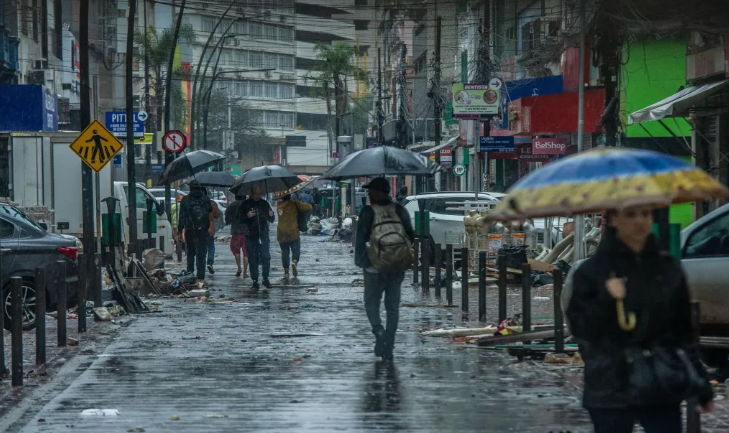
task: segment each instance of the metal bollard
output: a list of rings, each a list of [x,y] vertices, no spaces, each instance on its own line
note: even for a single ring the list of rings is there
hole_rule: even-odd
[[[435,275],[434,279],[435,289],[435,296],[439,298],[441,295],[441,288],[442,274],[441,276],[443,262],[442,261],[442,252],[440,244],[435,244]]]
[[[446,306],[452,306],[453,296],[453,244],[447,244],[446,247]]]
[[[94,303],[94,307],[102,307],[102,288],[100,271],[101,269],[101,254],[97,252],[94,256],[94,265],[91,271],[91,284],[87,287],[90,287],[92,293],[91,297]],[[99,273],[96,273],[98,269]]]
[[[90,272],[92,264],[93,256],[87,257],[84,253],[78,256],[77,262],[79,270],[78,301],[77,311],[78,319],[78,333],[86,332],[86,303],[87,291],[90,281]]]
[[[413,244],[413,253],[414,258],[413,265],[413,275],[412,282],[414,286],[418,286],[419,266],[419,241],[417,238]]]
[[[563,285],[563,274],[561,270],[558,269],[553,271],[553,287],[554,297],[553,295],[554,309],[555,335],[555,353],[564,353],[564,318],[561,306],[561,300]]]
[[[429,271],[430,267],[430,257],[428,245],[431,243],[426,238],[426,242],[421,243],[421,275],[422,293],[429,293],[430,273]]]
[[[479,291],[479,321],[484,322],[486,321],[486,252],[479,252],[478,261],[478,269]]]
[[[461,308],[464,313],[469,311],[469,248],[461,248],[461,256],[462,288],[461,293],[462,295]]]
[[[687,433],[701,433],[701,417],[700,413],[697,409],[698,399],[697,397],[692,397],[687,402],[686,410],[687,424]],[[691,301],[691,316],[693,332],[693,339],[698,349],[700,340],[700,331],[699,327],[700,321],[700,303],[697,301]]]
[[[498,301],[499,317],[499,323],[500,323],[507,319],[507,269],[505,259],[505,257],[500,257],[498,268],[499,275],[498,279],[499,297]]]
[[[46,278],[45,267],[37,267],[35,271],[36,297],[36,307],[35,311],[36,317],[35,321],[36,325],[36,364],[41,365],[46,363]]]
[[[528,332],[532,330],[531,323],[532,316],[531,311],[531,266],[525,263],[522,267],[522,314],[523,332]]]
[[[22,324],[23,318],[23,310],[24,302],[22,277],[11,277],[11,358],[12,386],[23,386],[23,328]]]
[[[66,262],[62,260],[58,260],[56,267],[57,277],[56,281],[57,305],[57,340],[58,347],[65,347],[67,343],[66,314],[67,305],[66,304]]]

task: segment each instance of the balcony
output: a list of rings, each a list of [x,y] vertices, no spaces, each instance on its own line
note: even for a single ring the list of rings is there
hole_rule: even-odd
[[[8,31],[2,26],[0,26],[0,83],[13,83],[19,72],[18,48],[20,40],[14,37],[11,37]]]

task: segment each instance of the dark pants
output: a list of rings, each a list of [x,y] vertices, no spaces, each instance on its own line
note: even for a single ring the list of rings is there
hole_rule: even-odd
[[[187,249],[187,269],[189,273],[195,271],[195,267],[197,267],[197,279],[205,279],[206,254],[207,256],[209,234],[207,231],[195,232],[186,231],[185,233]]]
[[[300,238],[292,242],[281,242],[280,246],[282,254],[282,261],[283,267],[288,269],[290,266],[291,260],[298,262],[300,258]]]
[[[382,322],[380,316],[380,305],[383,293],[387,320],[385,330],[386,342],[390,348],[394,348],[394,341],[399,319],[399,310],[401,294],[401,285],[404,278],[404,272],[395,272],[373,273],[365,271],[364,276],[365,285],[364,290],[364,300],[366,312],[372,328],[372,332],[375,333],[382,328]]]
[[[624,409],[588,409],[595,428],[595,433],[631,433],[636,420],[642,426],[646,433],[682,433],[682,426],[681,409],[679,405],[672,405],[670,406],[644,407],[639,407]]]
[[[252,280],[257,281],[259,277],[259,273],[258,266],[261,265],[262,269],[262,275],[263,279],[268,279],[270,268],[270,242],[268,233],[264,233],[257,237],[248,236],[246,239],[246,251],[249,261],[250,273]]]
[[[207,264],[211,266],[214,264],[214,257],[216,249],[216,237],[208,234],[207,247]]]

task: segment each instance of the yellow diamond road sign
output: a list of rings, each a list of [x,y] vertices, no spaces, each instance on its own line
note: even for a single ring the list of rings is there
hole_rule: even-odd
[[[93,120],[82,132],[69,147],[90,167],[98,173],[123,147],[122,143],[97,120]]]

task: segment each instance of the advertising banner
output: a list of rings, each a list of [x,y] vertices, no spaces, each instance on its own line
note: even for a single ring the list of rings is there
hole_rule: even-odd
[[[536,155],[532,153],[532,143],[517,143],[515,147],[516,151],[517,159],[521,161],[528,162],[547,162],[552,160],[554,156],[550,155],[540,154]]]
[[[501,91],[502,83],[500,79],[494,78],[488,83],[454,83],[452,86],[453,117],[463,119],[479,119],[483,115],[498,115],[501,96]]]
[[[514,152],[515,147],[514,142],[514,136],[488,136],[486,137],[480,137],[480,152]]]

